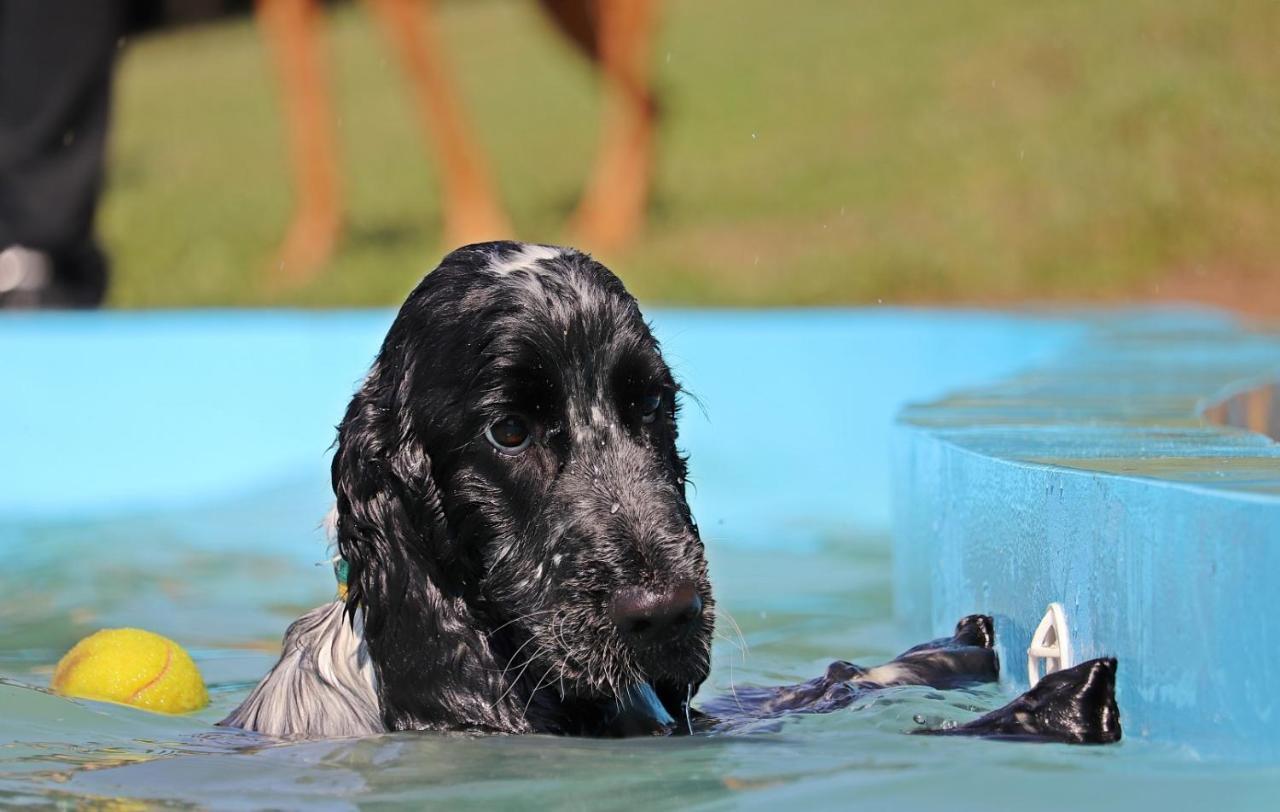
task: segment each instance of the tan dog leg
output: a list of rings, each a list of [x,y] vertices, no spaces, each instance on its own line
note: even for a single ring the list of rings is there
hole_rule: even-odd
[[[435,25],[434,7],[429,0],[367,0],[385,35],[397,50],[411,84],[422,125],[434,148],[444,193],[444,239],[450,246],[512,236],[512,229],[494,191],[494,186],[477,141],[472,137],[453,84],[441,58],[441,47]]]
[[[622,247],[633,238],[643,222],[653,164],[653,144],[656,114],[649,79],[650,50],[655,16],[654,0],[596,0],[600,59],[606,96],[604,105],[601,146],[594,172],[574,217],[572,228],[575,239],[590,248],[607,252]]]
[[[332,258],[342,229],[338,185],[337,154],[332,127],[333,118],[323,61],[320,56],[318,29],[319,2],[311,0],[257,0],[257,15],[275,60],[279,74],[295,193],[295,211],[271,273],[278,285],[304,282]]]

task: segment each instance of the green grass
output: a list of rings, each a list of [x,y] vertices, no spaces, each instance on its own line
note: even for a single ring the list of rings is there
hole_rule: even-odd
[[[1280,229],[1280,4],[1265,0],[924,3],[745,0],[669,0],[655,57],[664,110],[658,177],[647,232],[632,251],[609,259],[636,293],[648,301],[744,305],[1116,297],[1151,291],[1165,279],[1265,274],[1273,266]],[[395,304],[441,253],[437,188],[398,69],[360,6],[342,6],[328,16],[350,229],[339,259],[305,287],[275,291],[264,271],[291,209],[273,74],[252,21],[241,20],[133,41],[120,67],[110,181],[100,221],[118,268],[111,301],[118,306]],[[590,69],[561,43],[526,0],[472,0],[444,4],[442,25],[477,131],[488,150],[521,238],[556,242],[585,178],[595,148],[596,88]]]

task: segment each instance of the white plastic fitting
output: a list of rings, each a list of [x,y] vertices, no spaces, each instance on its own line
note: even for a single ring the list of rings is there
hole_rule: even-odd
[[[1063,607],[1060,603],[1052,602],[1048,606],[1045,614],[1033,634],[1027,654],[1028,677],[1030,686],[1034,687],[1042,677],[1057,671],[1070,667],[1074,664],[1066,615]],[[1041,662],[1044,669],[1041,675]]]

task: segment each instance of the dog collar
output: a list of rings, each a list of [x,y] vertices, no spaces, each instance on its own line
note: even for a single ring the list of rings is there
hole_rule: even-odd
[[[348,593],[348,588],[349,566],[347,561],[340,556],[335,556],[333,563],[334,573],[337,584],[337,592],[339,601],[345,601]]]

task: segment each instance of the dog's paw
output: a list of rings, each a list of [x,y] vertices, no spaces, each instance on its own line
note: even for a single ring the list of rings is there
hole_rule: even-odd
[[[988,615],[974,614],[962,618],[956,625],[952,640],[956,645],[973,646],[989,649],[993,648],[995,639],[993,618]]]
[[[1119,711],[1115,698],[1116,658],[1100,658],[1047,675],[1031,689],[1003,707],[969,723],[952,728],[914,731],[921,734],[977,736],[1003,739],[1081,744],[1106,744],[1120,741],[1122,734]]]

